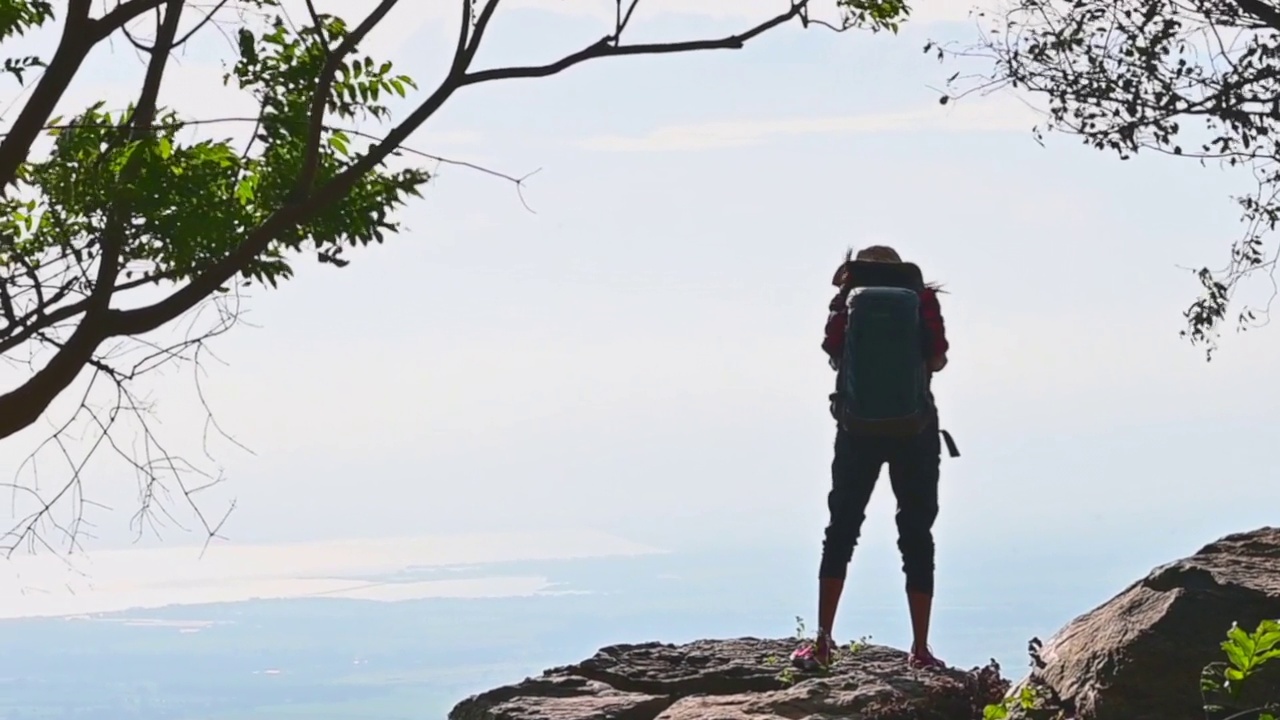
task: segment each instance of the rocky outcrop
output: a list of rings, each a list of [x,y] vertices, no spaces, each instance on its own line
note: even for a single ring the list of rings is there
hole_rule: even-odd
[[[1280,619],[1280,528],[1265,528],[1222,538],[1189,557],[1159,567],[1109,601],[1072,621],[1042,646],[1038,654],[1044,664],[1014,690],[1030,684],[1043,697],[1082,720],[1163,720],[1205,717],[1199,679],[1206,665],[1225,659],[1220,645],[1233,622],[1251,631],[1264,619]],[[1280,700],[1280,664],[1277,660],[1250,682],[1249,692],[1256,700]]]
[[[878,645],[843,651],[829,673],[820,676],[792,674],[785,663],[796,641],[746,638],[673,645],[654,643],[608,647],[582,663],[548,670],[542,676],[474,696],[456,705],[448,720],[793,720],[801,718],[859,718],[863,720],[974,720],[988,703],[997,701],[1008,687],[995,666],[971,671],[910,671],[903,652]]]
[[[653,643],[609,647],[579,664],[549,670],[541,676],[466,699],[451,712],[451,720],[977,720],[988,703],[998,703],[1008,687],[995,665],[969,671],[909,671],[904,653],[878,645],[845,651],[828,675],[794,677],[785,662],[796,641],[746,639],[701,641],[679,646]],[[1011,717],[1053,717],[1080,720],[1187,720],[1206,717],[1199,679],[1206,665],[1223,660],[1222,641],[1234,621],[1250,631],[1265,619],[1280,619],[1280,528],[1265,528],[1222,538],[1189,557],[1159,567],[1109,601],[1071,622],[1035,652],[1038,668],[1009,694],[1018,697],[1023,688],[1032,688],[1044,713],[1012,708]],[[1280,699],[1280,662],[1277,658],[1252,680],[1241,705],[1254,706]]]

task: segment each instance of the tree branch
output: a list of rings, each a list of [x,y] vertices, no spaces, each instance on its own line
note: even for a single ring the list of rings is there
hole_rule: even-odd
[[[622,33],[628,25],[638,5],[640,0],[631,0],[628,8],[624,13],[622,9],[623,0],[616,0],[615,39],[620,39]]]
[[[134,19],[165,4],[168,0],[131,0],[118,5],[112,10],[101,17],[90,21],[88,37],[92,39],[92,44],[99,42]]]
[[[319,168],[321,140],[325,110],[336,74],[343,60],[386,16],[400,0],[381,0],[378,6],[352,32],[348,34],[334,51],[330,53],[320,75],[312,101],[303,162],[293,193],[295,199],[300,199],[309,194]],[[325,41],[323,29],[317,28],[321,35],[321,42]]]
[[[456,69],[460,61],[465,55],[468,45],[472,23],[472,14],[475,0],[461,0],[461,18],[457,41],[455,49],[453,62],[451,64],[451,73]]]
[[[663,43],[650,43],[631,45],[614,45],[615,35],[607,36],[578,52],[546,65],[498,68],[467,74],[463,79],[462,86],[507,79],[544,77],[557,74],[577,64],[596,58],[679,53],[708,50],[742,49],[748,41],[799,16],[810,0],[797,0],[788,12],[778,15],[744,32],[718,39]]]
[[[478,50],[488,26],[497,10],[500,0],[487,0],[486,4],[476,19],[464,51],[461,42],[459,47],[460,53],[455,54],[455,61],[453,65],[453,71],[461,73],[468,69]],[[464,37],[465,29],[470,22],[469,10],[464,16]],[[463,0],[466,5],[470,5],[469,0]]]
[[[1261,0],[1234,0],[1235,4],[1242,10],[1260,21],[1273,30],[1280,31],[1280,13],[1275,6]]]
[[[174,45],[175,47],[183,45],[208,24],[213,22],[216,15],[228,4],[230,0],[218,0],[218,4],[204,12],[204,17],[189,30],[180,38],[175,41]]]
[[[76,75],[82,63],[95,43],[92,21],[88,18],[92,0],[67,0],[67,17],[58,46],[43,75],[0,145],[0,192],[14,181],[18,169],[27,158],[31,147],[59,101]]]
[[[0,438],[7,437],[36,421],[53,400],[74,381],[103,340],[110,336],[110,303],[120,269],[120,261],[130,209],[127,204],[131,194],[126,192],[113,206],[100,242],[101,249],[95,281],[82,319],[66,342],[42,369],[13,391],[0,396]],[[135,140],[150,132],[161,82],[177,32],[184,0],[167,0],[167,6],[131,124],[130,139]],[[137,166],[135,159],[121,172],[122,185],[126,186]]]

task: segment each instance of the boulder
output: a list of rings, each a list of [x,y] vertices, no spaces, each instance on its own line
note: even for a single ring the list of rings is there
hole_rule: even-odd
[[[828,673],[809,675],[788,670],[787,659],[797,641],[745,638],[728,640],[704,640],[682,645],[651,643],[607,647],[585,662],[549,670],[540,676],[462,700],[451,712],[448,720],[798,720],[804,718],[858,718],[862,720],[974,720],[988,703],[998,701],[1008,687],[995,665],[966,672],[958,670],[933,671],[908,669],[906,653],[874,644],[844,651]]]
[[[1012,691],[1031,685],[1041,698],[1081,720],[1163,720],[1205,718],[1200,685],[1201,671],[1209,664],[1226,659],[1220,646],[1233,622],[1252,632],[1263,619],[1280,619],[1280,528],[1266,528],[1223,537],[1188,557],[1153,569],[1148,575],[1098,607],[1069,623],[1039,648],[1040,665]],[[1280,700],[1280,661],[1275,661],[1251,682],[1250,693],[1255,699]]]

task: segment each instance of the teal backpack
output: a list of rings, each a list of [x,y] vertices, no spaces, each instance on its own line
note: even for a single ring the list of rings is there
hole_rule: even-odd
[[[929,385],[930,375],[926,363],[926,337],[920,311],[920,295],[925,285],[919,267],[913,264],[854,261],[848,267],[852,280],[842,358],[838,370],[835,400],[839,421],[844,429],[855,434],[888,437],[909,437],[923,432],[934,420],[935,410]]]

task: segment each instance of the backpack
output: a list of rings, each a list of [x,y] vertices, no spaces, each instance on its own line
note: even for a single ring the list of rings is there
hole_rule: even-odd
[[[834,399],[841,427],[856,434],[887,437],[909,437],[924,432],[935,415],[926,362],[926,337],[920,311],[920,296],[924,283],[920,269],[915,264],[855,261],[848,264],[851,283],[842,356],[837,375]]]

